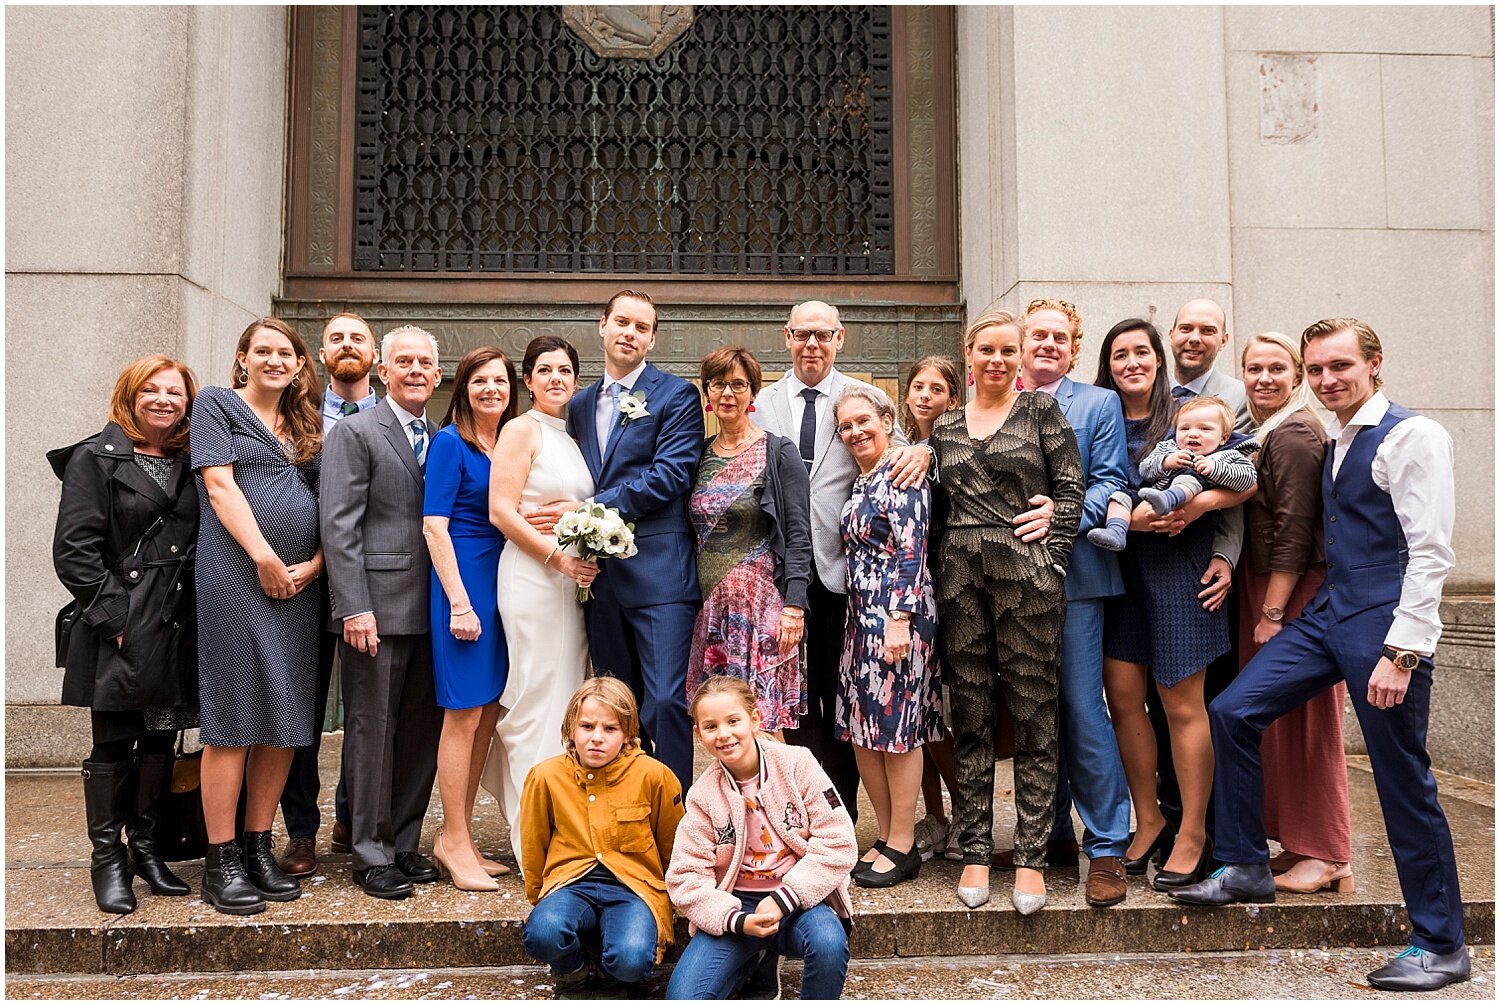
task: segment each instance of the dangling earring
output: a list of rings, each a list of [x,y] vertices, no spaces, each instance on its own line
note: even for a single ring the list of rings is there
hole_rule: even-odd
[[[968,386],[972,387],[975,383],[974,377],[972,373],[970,373],[967,380]]]
[[[300,387],[301,385],[302,372],[299,370],[294,376],[291,382],[292,386],[296,387]]]
[[[705,405],[705,413],[712,413],[714,410],[712,402],[708,401]]]
[[[747,413],[752,413],[756,411],[755,403],[752,401],[746,409]]]
[[[235,374],[236,386],[248,383],[248,368],[243,364],[239,364],[239,367]]]

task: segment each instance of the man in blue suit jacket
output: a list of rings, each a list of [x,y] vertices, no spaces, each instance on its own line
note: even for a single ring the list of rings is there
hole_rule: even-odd
[[[692,384],[645,361],[656,340],[657,314],[649,294],[626,290],[613,296],[598,324],[605,357],[605,376],[579,393],[569,406],[568,431],[577,440],[597,486],[592,501],[614,508],[633,526],[639,553],[631,558],[603,560],[585,614],[594,673],[615,676],[630,685],[641,710],[641,735],[653,745],[653,754],[674,772],[685,792],[692,782],[693,744],[685,691],[692,632],[700,599],[692,531],[686,510],[701,455],[705,429],[699,394]],[[532,520],[554,521],[559,514],[548,508]]]
[[[1073,835],[1069,799],[1076,804],[1084,826],[1084,852],[1091,861],[1084,894],[1091,905],[1103,907],[1122,901],[1127,893],[1123,860],[1129,841],[1130,801],[1124,771],[1103,696],[1102,669],[1103,598],[1124,592],[1116,556],[1087,542],[1086,531],[1103,523],[1110,493],[1125,488],[1127,459],[1123,410],[1114,392],[1068,379],[1081,343],[1081,324],[1075,307],[1064,300],[1033,300],[1026,310],[1022,351],[1022,379],[1025,389],[1052,393],[1075,432],[1085,473],[1085,504],[1065,585],[1067,604],[1061,652],[1058,817],[1048,848],[1048,863],[1076,868],[1077,847]]]

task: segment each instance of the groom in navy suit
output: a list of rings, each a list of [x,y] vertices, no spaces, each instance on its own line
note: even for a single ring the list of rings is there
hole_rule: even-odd
[[[685,792],[692,782],[693,743],[685,690],[693,627],[700,598],[692,531],[687,508],[706,434],[698,392],[690,382],[666,373],[645,360],[656,341],[657,317],[653,300],[643,292],[625,290],[612,297],[598,323],[605,357],[605,376],[579,393],[569,405],[568,432],[577,440],[597,486],[592,501],[617,509],[625,521],[633,524],[639,554],[627,559],[603,559],[585,615],[594,672],[619,678],[630,686],[641,709],[642,736],[653,744],[653,754],[675,773]],[[576,502],[560,500],[527,518],[545,533]]]

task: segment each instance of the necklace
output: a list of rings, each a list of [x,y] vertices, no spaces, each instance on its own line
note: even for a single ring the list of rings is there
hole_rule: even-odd
[[[747,446],[759,439],[760,431],[752,427],[749,433],[742,439],[732,444],[726,441],[722,432],[715,439],[715,450],[727,456],[733,456],[740,452]]]
[[[885,466],[894,451],[894,446],[888,446],[868,471],[857,475],[854,484],[855,489],[861,489],[875,473]]]

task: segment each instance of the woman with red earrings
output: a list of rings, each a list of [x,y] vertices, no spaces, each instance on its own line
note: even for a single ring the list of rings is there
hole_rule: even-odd
[[[730,675],[745,681],[754,692],[765,729],[781,739],[783,729],[797,727],[807,702],[806,669],[800,654],[812,559],[809,476],[795,441],[754,427],[749,417],[761,385],[761,368],[752,354],[742,347],[722,347],[703,358],[700,374],[706,400],[705,411],[717,418],[718,433],[707,439],[688,510],[696,535],[699,582],[703,601],[695,626],[686,684],[689,697],[708,676]]]

